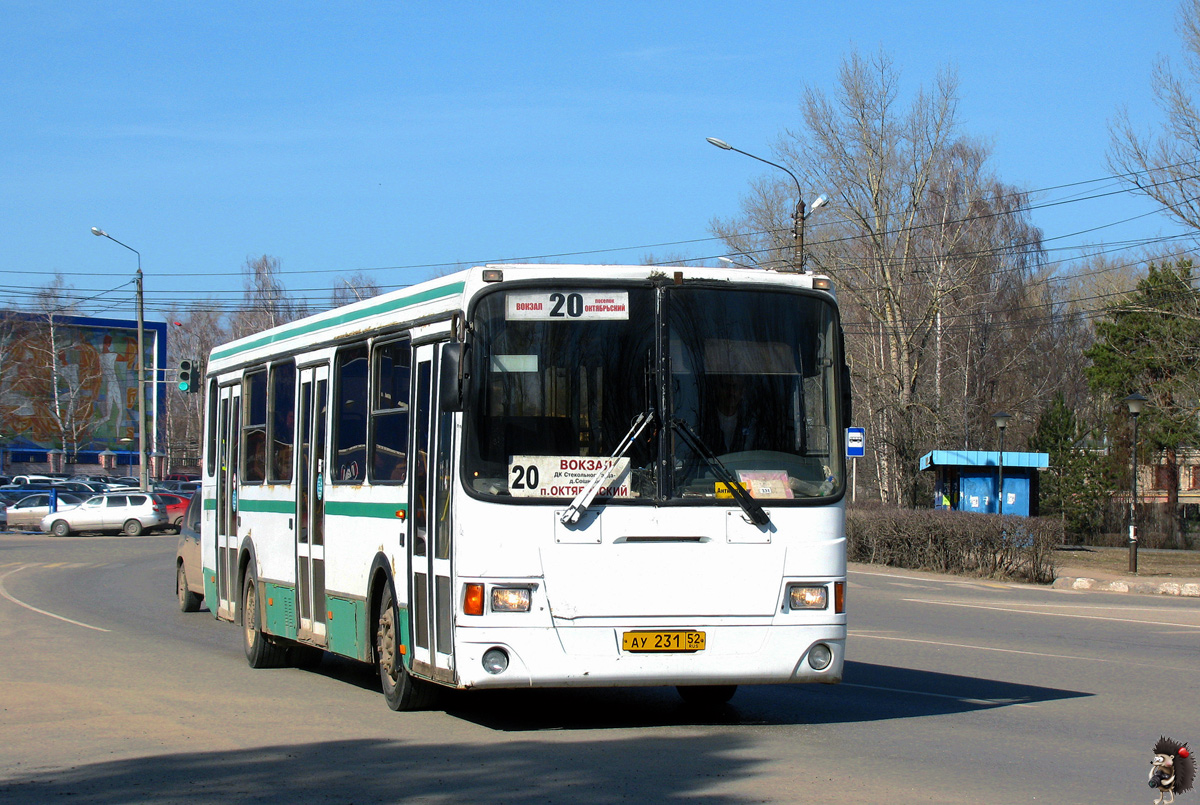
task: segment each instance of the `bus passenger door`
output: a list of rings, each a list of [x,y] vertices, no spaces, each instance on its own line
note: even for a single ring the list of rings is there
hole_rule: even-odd
[[[218,443],[217,481],[216,554],[214,561],[217,576],[218,616],[227,619],[234,617],[239,591],[237,587],[238,536],[238,479],[240,420],[240,386],[234,385],[220,388],[217,431]]]
[[[326,428],[328,401],[329,371],[327,365],[301,369],[297,442],[300,446],[296,488],[297,492],[296,506],[297,518],[295,531],[298,610],[298,637],[323,645],[326,640],[324,537],[324,498],[328,481],[326,469]]]
[[[451,479],[453,436],[453,413],[440,413],[437,401],[439,357],[441,344],[414,347],[414,363],[409,467],[413,470],[410,488],[411,530],[409,542],[411,639],[413,643],[413,669],[420,674],[449,684],[455,681],[453,647],[454,599],[451,562]]]

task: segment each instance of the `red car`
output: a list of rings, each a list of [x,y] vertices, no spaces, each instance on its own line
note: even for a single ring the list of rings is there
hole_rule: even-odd
[[[152,496],[164,505],[166,509],[169,522],[174,528],[175,533],[179,533],[183,518],[190,500],[175,494],[164,492],[156,492]]]

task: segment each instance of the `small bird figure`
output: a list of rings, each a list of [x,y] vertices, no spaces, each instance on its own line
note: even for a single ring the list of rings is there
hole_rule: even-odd
[[[1159,795],[1154,805],[1170,805],[1174,800],[1175,793],[1184,793],[1192,788],[1195,775],[1195,763],[1186,742],[1180,743],[1162,735],[1154,747],[1154,756],[1151,762],[1152,767],[1149,777],[1149,787],[1159,790]],[[1163,800],[1169,794],[1171,799]]]

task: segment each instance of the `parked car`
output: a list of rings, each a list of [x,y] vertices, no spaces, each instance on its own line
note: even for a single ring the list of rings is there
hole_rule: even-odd
[[[177,572],[176,576],[177,594],[180,610],[184,612],[194,612],[199,610],[204,598],[203,574],[201,565],[200,534],[202,508],[202,494],[198,492],[192,496],[183,518],[181,527],[176,560]]]
[[[167,512],[169,523],[176,527],[176,533],[179,533],[185,513],[189,505],[189,498],[169,492],[156,492],[152,495],[162,502]]]
[[[33,530],[39,529],[42,520],[49,512],[50,492],[44,491],[27,495],[16,502],[8,506],[6,514],[7,527],[12,530],[22,529]],[[81,502],[81,498],[72,493],[64,492],[57,494],[57,505],[59,509],[74,507]]]
[[[182,496],[189,499],[195,491],[199,490],[201,486],[199,482],[184,481],[163,481],[154,485],[156,490],[165,491]]]
[[[186,474],[181,474],[175,473],[175,474],[167,474],[163,480],[168,481],[200,481],[200,475]]]
[[[2,487],[0,490],[0,500],[8,506],[38,491],[49,491],[47,490],[31,490],[27,488],[19,487]]]
[[[0,499],[0,531],[7,531],[7,503]]]
[[[54,488],[63,491],[78,493],[83,493],[87,495],[95,493],[97,490],[90,484],[78,481],[56,481],[52,484]]]
[[[165,506],[151,494],[140,493],[107,493],[93,496],[73,507],[60,510],[56,513],[44,515],[39,522],[41,530],[62,537],[78,532],[101,532],[122,533],[128,536],[137,536],[145,532],[160,530],[169,525]]]
[[[52,482],[52,478],[45,475],[22,474],[13,477],[11,483],[16,486],[31,486],[38,487],[49,486]]]

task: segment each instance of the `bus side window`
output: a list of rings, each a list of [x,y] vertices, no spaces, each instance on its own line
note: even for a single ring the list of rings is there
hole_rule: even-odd
[[[295,382],[296,370],[293,361],[273,366],[270,371],[269,436],[268,466],[270,482],[291,483],[293,476],[293,453],[295,421]]]
[[[367,349],[364,344],[339,350],[335,360],[334,410],[335,416],[335,449],[331,477],[334,482],[362,483],[366,476],[367,402]]]
[[[244,420],[242,434],[245,465],[242,474],[242,483],[260,484],[265,480],[267,402],[267,372],[257,371],[246,375],[243,387],[243,404]]]
[[[371,470],[370,480],[374,483],[403,483],[408,475],[407,446],[408,416],[411,349],[409,341],[405,339],[380,345],[375,348],[373,363],[374,384],[372,393],[370,442]]]

